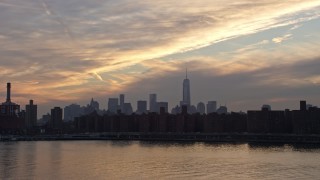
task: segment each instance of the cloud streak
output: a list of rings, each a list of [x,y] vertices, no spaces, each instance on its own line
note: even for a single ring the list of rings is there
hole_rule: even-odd
[[[98,92],[105,95],[124,90],[134,84],[159,75],[164,78],[169,74],[180,70],[179,66],[188,61],[197,63],[192,64],[195,70],[203,70],[203,66],[214,68],[215,75],[228,75],[243,72],[253,72],[259,69],[275,65],[265,58],[271,54],[261,52],[261,47],[270,46],[271,42],[280,43],[293,37],[293,33],[286,32],[284,36],[280,36],[272,39],[266,39],[238,49],[226,55],[232,59],[217,57],[201,57],[199,61],[190,61],[197,56],[185,59],[179,58],[168,61],[163,60],[166,56],[184,54],[221,43],[230,40],[251,35],[260,32],[290,25],[296,28],[290,30],[299,30],[304,23],[320,17],[318,10],[320,4],[319,0],[290,0],[283,2],[272,0],[251,1],[241,0],[226,2],[208,0],[198,1],[187,0],[182,2],[165,0],[153,1],[138,0],[133,3],[125,0],[114,1],[94,0],[72,0],[68,1],[58,0],[53,1],[39,0],[16,0],[11,2],[7,1],[0,1],[0,40],[1,50],[0,73],[2,77],[0,84],[7,81],[20,82],[22,88],[29,97],[35,96],[39,101],[47,102],[53,99],[65,100],[86,98],[94,89]],[[264,60],[258,61],[250,58],[258,57]],[[209,69],[205,69],[206,74],[211,74]],[[280,55],[270,55],[279,59]],[[23,7],[23,11],[18,10]]]

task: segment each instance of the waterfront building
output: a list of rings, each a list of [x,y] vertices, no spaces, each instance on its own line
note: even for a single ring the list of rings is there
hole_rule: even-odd
[[[17,116],[20,111],[20,105],[17,104],[11,101],[11,83],[8,82],[7,85],[7,96],[6,101],[1,104],[0,107],[0,112],[2,116]]]
[[[27,128],[32,128],[36,126],[37,126],[37,104],[36,106],[33,102],[33,100],[30,100],[28,105],[26,105],[25,118],[25,124]]]
[[[25,127],[25,112],[21,113],[20,110],[20,105],[17,104],[11,101],[11,83],[8,82],[7,85],[7,96],[6,101],[1,104],[0,105],[0,133],[3,132],[10,131],[8,132],[18,131]]]

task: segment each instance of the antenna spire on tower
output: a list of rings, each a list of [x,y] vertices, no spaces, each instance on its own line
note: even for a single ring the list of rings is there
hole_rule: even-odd
[[[188,79],[188,74],[187,76],[188,70],[186,67],[186,79]]]

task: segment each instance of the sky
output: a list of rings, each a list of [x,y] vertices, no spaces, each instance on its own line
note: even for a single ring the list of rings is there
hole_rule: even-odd
[[[264,104],[270,104],[273,109],[298,109],[299,100],[305,100],[312,105],[320,105],[320,32],[320,0],[288,0],[284,1],[272,0],[235,0],[231,1],[219,0],[186,0],[182,1],[160,0],[116,0],[0,0],[0,85],[0,98],[5,101],[7,81],[12,83],[12,100],[23,107],[32,98],[38,106],[40,116],[55,106],[63,107],[72,103],[86,104],[93,98],[99,102],[101,109],[107,109],[107,98],[116,97],[121,93],[126,94],[126,101],[131,102],[135,109],[137,100],[148,100],[149,93],[158,93],[158,101],[168,101],[170,107],[177,105],[182,98],[182,82],[185,77],[185,69],[188,68],[188,75],[191,85],[191,103],[195,105],[200,101],[205,103],[215,99],[219,105],[226,105],[230,111],[245,111],[251,109],[259,109]]]

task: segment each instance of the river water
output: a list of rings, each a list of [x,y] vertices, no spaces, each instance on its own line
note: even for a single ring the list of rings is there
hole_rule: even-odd
[[[0,142],[0,179],[118,179],[320,179],[320,147],[314,147],[310,146],[298,147],[290,145],[277,145],[221,144],[193,143],[178,143],[126,141],[40,141],[36,142]]]

